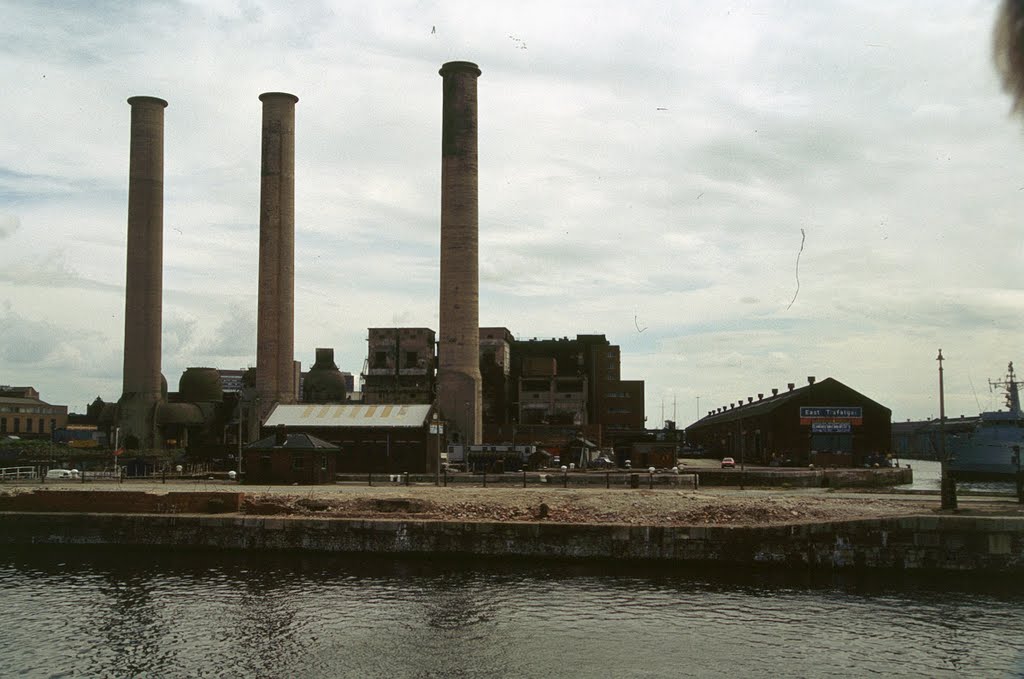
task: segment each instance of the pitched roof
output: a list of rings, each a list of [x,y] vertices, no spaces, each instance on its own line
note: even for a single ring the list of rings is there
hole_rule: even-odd
[[[755,401],[742,404],[719,413],[715,413],[703,417],[690,425],[687,429],[710,424],[735,421],[771,412],[786,402],[803,395],[810,389],[816,386],[819,390],[823,384],[836,384],[860,396],[866,400],[878,404],[876,402],[835,379],[829,377],[813,385],[809,384]]]
[[[302,450],[340,450],[339,447],[316,437],[303,433],[291,433],[286,436],[283,444],[279,444],[276,434],[264,438],[249,444],[246,448],[250,449],[261,450],[284,449],[297,451]]]

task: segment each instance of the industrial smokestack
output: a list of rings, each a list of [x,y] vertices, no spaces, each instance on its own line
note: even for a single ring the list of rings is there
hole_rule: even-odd
[[[123,393],[118,405],[117,426],[120,430],[120,443],[130,447],[151,448],[156,444],[154,417],[156,404],[162,397],[161,360],[163,189],[164,112],[167,102],[156,97],[136,96],[126,100],[131,107],[130,147],[123,381]]]
[[[256,387],[260,405],[260,421],[264,419],[275,403],[293,403],[296,393],[294,369],[294,111],[298,98],[289,93],[270,92],[259,95],[263,104],[262,127],[261,184]]]
[[[443,80],[440,293],[438,359],[438,405],[445,418],[453,423],[466,444],[478,444],[481,437],[481,377],[479,368],[478,185],[477,122],[477,79],[481,72],[476,64],[462,61],[444,63],[439,72]]]

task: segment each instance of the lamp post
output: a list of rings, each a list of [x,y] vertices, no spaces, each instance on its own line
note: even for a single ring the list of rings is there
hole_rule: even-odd
[[[955,483],[948,468],[948,456],[945,443],[945,418],[944,407],[943,358],[940,347],[936,361],[939,363],[939,389],[940,411],[939,421],[940,433],[940,454],[941,474],[940,487],[941,509],[957,509],[957,503]]]

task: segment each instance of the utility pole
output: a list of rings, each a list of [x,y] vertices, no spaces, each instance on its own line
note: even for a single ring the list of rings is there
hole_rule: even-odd
[[[941,509],[957,509],[957,502],[955,482],[948,468],[948,456],[945,443],[945,414],[944,407],[943,358],[940,347],[937,359],[939,366],[940,434],[940,451],[941,473],[940,487]]]

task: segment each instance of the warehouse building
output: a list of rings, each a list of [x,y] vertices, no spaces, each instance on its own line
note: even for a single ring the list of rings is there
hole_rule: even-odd
[[[337,464],[337,473],[435,473],[439,467],[439,455],[443,445],[437,433],[431,434],[431,427],[434,410],[433,406],[425,404],[375,404],[344,403],[312,405],[278,404],[270,414],[264,426],[265,434],[283,431],[289,434],[305,433],[341,448]]]
[[[749,464],[776,465],[860,466],[883,458],[891,451],[891,410],[832,378],[817,382],[814,377],[808,377],[806,385],[797,389],[791,382],[784,393],[774,388],[771,395],[758,394],[710,411],[686,430],[689,445],[702,447],[708,456],[721,457],[729,456]]]

